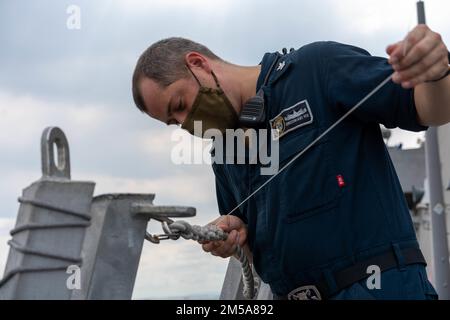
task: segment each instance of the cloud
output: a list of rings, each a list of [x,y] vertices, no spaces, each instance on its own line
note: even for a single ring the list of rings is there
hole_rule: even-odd
[[[200,16],[207,16],[211,14],[229,14],[231,9],[237,9],[239,2],[232,0],[217,0],[213,2],[209,0],[192,0],[188,1],[170,0],[154,0],[150,2],[145,0],[129,0],[125,1],[115,1],[114,4],[118,10],[119,10],[131,13],[138,17],[145,17],[151,12],[170,11],[175,10],[181,12],[187,10],[195,13]]]
[[[184,36],[206,44],[225,59],[240,64],[257,64],[265,52],[279,50],[284,47],[297,47],[318,40],[337,40],[361,46],[378,55],[383,55],[387,45],[404,37],[409,29],[416,25],[415,4],[412,0],[384,1],[369,0],[363,1],[348,0],[262,1],[244,1],[232,0],[148,1],[142,0],[122,1],[100,0],[95,2],[83,0],[76,1],[81,10],[81,30],[73,31],[66,29],[67,8],[73,2],[43,0],[38,3],[2,3],[1,12],[3,30],[0,57],[0,86],[14,93],[27,93],[47,99],[70,100],[78,102],[104,103],[110,107],[119,109],[133,106],[130,91],[131,75],[135,62],[142,51],[152,43],[168,36]],[[450,40],[450,23],[442,13],[449,8],[448,1],[444,0],[427,1],[427,11],[430,25],[442,33],[445,39]]]
[[[170,157],[172,148],[176,145],[176,141],[171,141],[170,137],[174,129],[157,123],[149,118],[143,116],[135,110],[112,111],[109,107],[103,105],[89,104],[62,103],[38,98],[29,95],[25,96],[16,95],[0,90],[0,146],[3,153],[1,160],[3,165],[21,164],[23,168],[36,168],[36,164],[40,165],[40,137],[44,128],[48,126],[58,126],[62,128],[68,138],[71,152],[72,168],[75,177],[79,171],[83,171],[94,174],[110,175],[114,172],[115,176],[142,178],[177,174],[186,170],[200,174],[211,171],[210,166],[186,166],[182,168],[173,164]]]
[[[176,242],[165,242],[159,245],[153,245],[147,242],[145,242],[136,280],[133,298],[140,299],[148,298],[153,299],[168,297],[176,297],[191,296],[197,294],[207,294],[213,298],[218,298],[224,279],[228,260],[217,258],[203,252],[200,245],[193,241],[179,240]]]
[[[214,201],[211,195],[211,190],[214,190],[213,178],[208,175],[201,176],[197,175],[181,174],[183,175],[177,175],[154,179],[134,179],[109,176],[89,175],[91,176],[80,175],[81,180],[91,180],[96,182],[96,194],[115,193],[154,193],[157,195],[155,201],[159,205],[167,205],[172,204],[192,206],[195,205],[209,205],[214,206]],[[212,218],[214,213],[207,214]]]

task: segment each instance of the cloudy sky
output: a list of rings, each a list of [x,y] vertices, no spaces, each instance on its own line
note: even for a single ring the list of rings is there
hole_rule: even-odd
[[[22,189],[41,177],[39,143],[42,130],[48,126],[59,126],[65,131],[71,147],[72,179],[96,181],[96,194],[124,192],[156,193],[156,204],[173,204],[197,206],[198,216],[191,222],[203,225],[217,216],[213,175],[209,165],[174,165],[169,158],[174,144],[170,138],[174,129],[166,127],[139,113],[133,104],[130,92],[133,67],[140,53],[153,42],[169,36],[183,36],[205,44],[226,60],[243,65],[257,65],[264,53],[303,45],[318,40],[334,40],[363,47],[375,55],[385,56],[385,46],[403,38],[416,23],[415,0],[309,0],[305,1],[225,0],[197,0],[49,1],[24,1],[2,0],[0,6],[0,267],[3,271],[8,249],[9,230],[13,227],[18,207],[16,200]],[[133,298],[145,298],[195,296],[218,296],[228,261],[204,254],[196,243],[178,242],[158,245],[145,244]],[[450,2],[446,0],[427,0],[428,25],[442,34],[450,45]],[[67,7],[77,5],[81,11],[81,29],[67,29]],[[418,136],[396,131],[391,143],[403,142],[408,147],[414,147]]]

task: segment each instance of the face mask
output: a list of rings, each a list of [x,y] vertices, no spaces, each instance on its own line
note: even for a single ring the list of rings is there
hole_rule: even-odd
[[[191,110],[187,116],[181,128],[187,131],[193,135],[196,135],[202,138],[207,130],[212,129],[217,129],[224,135],[227,129],[237,129],[239,125],[239,120],[237,114],[228,98],[224,93],[219,84],[217,78],[213,72],[211,73],[217,85],[217,89],[208,88],[201,85],[198,79],[192,71],[188,68],[190,70],[200,87],[199,91],[193,104]],[[194,132],[194,122],[202,121],[202,128],[201,132]]]

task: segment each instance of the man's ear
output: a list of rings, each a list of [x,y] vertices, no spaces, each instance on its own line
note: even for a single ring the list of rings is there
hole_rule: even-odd
[[[204,56],[199,53],[195,52],[191,52],[185,55],[185,61],[187,65],[191,70],[196,69],[201,69],[208,73],[211,73],[211,68],[208,59]]]

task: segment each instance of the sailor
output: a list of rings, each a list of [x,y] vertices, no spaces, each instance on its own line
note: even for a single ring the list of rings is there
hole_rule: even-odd
[[[213,128],[222,131],[246,127],[239,120],[248,102],[260,93],[264,98],[262,121],[258,126],[276,132],[268,140],[269,144],[278,141],[280,167],[287,164],[393,72],[393,78],[331,132],[315,144],[299,159],[295,161],[240,207],[242,201],[272,177],[261,174],[262,164],[213,164],[219,210],[222,215],[212,222],[230,234],[226,241],[202,243],[204,251],[223,258],[232,257],[237,244],[243,246],[258,274],[270,287],[276,299],[437,299],[437,294],[427,277],[424,258],[419,248],[410,214],[396,173],[383,140],[380,125],[418,132],[450,122],[450,84],[448,51],[441,37],[424,25],[419,25],[402,41],[387,47],[388,59],[372,56],[361,48],[334,42],[316,42],[285,53],[265,53],[259,66],[243,67],[224,61],[203,45],[183,38],[169,38],[156,42],[146,50],[138,60],[133,77],[133,97],[138,108],[153,118],[170,125],[177,125],[194,134],[194,121],[201,121],[204,130]]]

